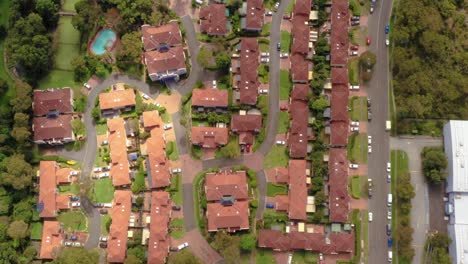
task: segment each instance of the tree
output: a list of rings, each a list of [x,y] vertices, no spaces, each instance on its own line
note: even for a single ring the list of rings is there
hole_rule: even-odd
[[[213,58],[213,54],[211,50],[204,47],[201,47],[197,56],[197,61],[200,65],[201,66],[206,69],[207,67],[208,69],[211,65],[211,62]]]
[[[15,240],[17,240],[25,238],[29,235],[28,226],[28,224],[21,220],[17,221],[13,221],[12,223],[10,223],[8,230],[7,228],[7,232],[8,236]]]
[[[21,113],[15,113],[14,118],[15,126],[21,127],[25,127],[29,126],[29,115],[24,113],[19,112]]]
[[[131,254],[130,254],[128,254],[126,260],[125,258],[124,264],[142,264],[145,263],[136,256]]]
[[[24,160],[24,155],[20,154],[14,154],[3,161],[0,167],[1,170],[0,179],[1,184],[7,185],[11,185],[14,189],[19,190],[23,189],[31,184],[32,178],[34,172],[31,165]]]
[[[317,205],[321,205],[328,200],[327,199],[327,198],[323,191],[318,191],[315,195],[315,204]]]
[[[398,198],[402,200],[411,204],[410,201],[415,195],[414,187],[412,186],[409,172],[406,171],[401,173],[398,179],[397,192]]]
[[[9,242],[3,242],[5,243],[0,243],[0,259],[2,262],[0,263],[6,263],[4,264],[11,263],[18,263],[19,254],[13,246],[13,243]]]
[[[11,105],[13,109],[13,111],[18,112],[26,112],[30,109],[32,101],[30,96],[28,95],[18,95],[17,97],[13,98],[10,102]]]
[[[101,112],[99,108],[98,107],[94,107],[92,110],[91,114],[93,118],[94,121],[98,121],[101,117]]]
[[[30,199],[25,199],[15,204],[13,208],[13,220],[21,220],[27,223],[31,222],[33,211],[33,207]]]
[[[248,252],[252,251],[256,246],[256,239],[254,235],[250,234],[246,235],[242,235],[240,241],[240,246],[241,250]]]
[[[110,0],[109,2],[117,5],[117,9],[119,10],[119,14],[122,20],[119,26],[122,32],[127,32],[131,31],[136,30],[143,24],[147,24],[152,22],[151,16],[153,8],[153,1],[149,0]]]
[[[11,133],[11,135],[17,142],[21,144],[25,142],[26,140],[30,138],[31,134],[28,127],[14,127]]]
[[[318,112],[322,112],[325,108],[329,106],[329,102],[328,101],[325,97],[321,96],[315,100],[311,100],[310,102],[310,106],[314,111]]]
[[[89,71],[87,67],[85,58],[82,56],[76,56],[71,62],[72,68],[73,66],[74,76],[74,80],[78,82],[83,81],[89,76]]]
[[[217,232],[215,236],[215,238],[212,244],[215,249],[224,257],[226,262],[230,264],[231,263],[237,263],[240,257],[240,251],[239,249],[240,245],[240,241],[239,237],[235,236],[231,236],[227,234],[224,232]]]
[[[127,256],[128,256],[125,262],[125,264],[135,264],[144,263],[145,261],[145,250],[140,246],[136,246],[138,247],[134,247],[127,250]]]
[[[98,263],[99,261],[99,253],[96,251],[89,251],[83,248],[79,247],[66,247],[62,248],[58,255],[57,259],[52,262],[54,264],[81,264]]]
[[[126,69],[133,67],[139,67],[141,63],[141,54],[143,47],[141,40],[141,34],[138,30],[134,32],[131,32],[124,35],[121,39],[121,47],[116,55],[117,60],[117,64],[119,68]]]
[[[59,17],[58,13],[59,9],[59,5],[57,4],[52,0],[36,0],[36,10],[43,19],[45,24],[47,28],[51,28],[55,26],[57,24]]]
[[[9,85],[8,84],[4,79],[0,79],[0,93],[4,94],[9,89]]]
[[[235,141],[231,141],[225,146],[220,148],[219,153],[218,151],[220,157],[229,158],[235,158],[239,156],[240,154],[240,149],[238,143]]]
[[[227,70],[229,67],[231,62],[230,60],[230,56],[225,52],[221,52],[217,53],[217,54],[215,58],[217,68],[223,70]]]
[[[100,63],[96,65],[95,72],[96,76],[97,76],[102,79],[104,79],[108,73],[108,72],[104,64]]]
[[[447,167],[448,162],[444,152],[442,148],[438,147],[425,147],[421,154],[422,158],[422,162],[423,172],[429,182],[434,184],[438,184],[446,179],[447,175],[445,171]]]
[[[171,255],[168,261],[169,264],[181,264],[179,263],[188,264],[203,264],[203,262],[189,251],[187,250],[183,250]]]

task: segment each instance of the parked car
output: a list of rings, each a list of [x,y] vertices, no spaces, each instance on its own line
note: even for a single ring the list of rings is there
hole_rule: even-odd
[[[386,38],[385,43],[386,44],[384,45],[389,46],[390,43],[388,38],[387,40]]]
[[[391,237],[389,237],[387,241],[387,246],[390,248],[392,248],[393,244],[393,241]]]
[[[373,221],[373,214],[374,213],[370,212],[368,214],[368,221],[371,222]]]
[[[358,164],[350,163],[349,166],[349,168],[354,169],[358,169],[359,165]]]
[[[265,14],[265,16],[272,16],[273,14],[273,12],[271,11],[267,11]]]
[[[108,141],[106,140],[102,141],[101,144],[102,146],[107,145],[108,145]]]
[[[79,171],[71,171],[70,174],[70,176],[77,176],[79,173]]]
[[[102,207],[108,208],[112,208],[112,203],[104,203],[103,202]]]
[[[351,51],[350,54],[350,56],[358,56],[358,52],[356,51]]]
[[[172,206],[172,210],[179,211],[181,210],[181,206],[177,205],[173,205],[175,206]]]
[[[391,163],[389,162],[387,162],[387,169],[386,167],[387,172],[391,172]]]
[[[74,241],[78,239],[78,236],[74,235],[71,235],[70,238],[70,240]]]
[[[374,7],[372,4],[370,8],[370,13],[372,14],[374,11]]]
[[[73,207],[80,207],[81,203],[80,205],[80,202],[72,202],[71,205]]]
[[[372,144],[372,136],[368,136],[368,145]]]
[[[351,123],[351,126],[359,126],[359,121],[351,121],[350,125]]]
[[[269,53],[267,52],[261,52],[260,56],[263,57],[269,57]]]
[[[359,132],[359,127],[351,127],[351,132]]]
[[[391,181],[391,175],[389,174],[387,174],[387,183],[390,183]]]
[[[102,170],[102,168],[101,167],[97,167],[93,169],[93,172],[101,172]]]
[[[262,57],[260,60],[261,63],[269,63],[269,58],[267,57]]]
[[[368,194],[369,198],[372,198],[373,194],[373,189],[371,188],[368,189]]]
[[[102,169],[104,171],[108,171],[112,168],[109,166],[103,166]]]
[[[180,250],[181,250],[189,246],[188,242],[186,242],[182,244],[177,247],[179,251]]]
[[[274,7],[275,13],[278,9],[280,4],[279,2],[276,2]]]
[[[104,236],[101,236],[99,240],[102,242],[107,242],[108,241],[108,237]]]
[[[268,90],[266,89],[260,89],[259,92],[261,94],[268,94]]]
[[[181,168],[174,168],[176,169],[172,169],[172,173],[181,173],[182,169],[181,171]]]
[[[160,107],[161,107],[160,103],[155,102],[154,105],[159,108]]]
[[[389,32],[389,27],[388,23],[385,27],[385,34],[388,34]]]
[[[170,247],[169,250],[173,252],[174,252],[178,251],[178,247]]]
[[[371,40],[370,37],[367,37],[366,42],[367,45],[370,45],[371,44]]]
[[[79,242],[73,242],[73,246],[76,247],[80,247],[83,245]]]
[[[274,209],[275,208],[274,204],[268,203],[266,204],[266,208]]]
[[[172,124],[166,124],[163,126],[164,130],[168,130],[172,128],[173,127]]]
[[[252,145],[248,144],[246,146],[246,152],[249,153],[250,153],[251,146]]]
[[[360,16],[352,16],[351,19],[351,21],[355,21],[360,20]]]
[[[391,224],[387,224],[386,227],[386,232],[389,237],[391,234]]]
[[[359,90],[360,88],[360,86],[358,85],[354,85],[350,86],[350,89],[353,90]]]
[[[105,242],[101,242],[100,244],[99,242],[99,247],[102,248],[107,248],[107,243]]]
[[[368,146],[368,153],[371,154],[372,152],[372,147],[370,146]]]
[[[84,83],[83,86],[87,88],[88,90],[92,88],[91,87],[88,83]]]
[[[280,110],[285,111],[287,111],[289,109],[288,105],[281,105],[280,108]]]
[[[101,209],[99,210],[100,214],[104,214],[102,215],[107,214],[108,214],[108,210],[106,209]]]
[[[278,140],[277,142],[276,140],[276,144],[279,145],[285,145],[285,141]]]
[[[360,21],[358,20],[352,20],[351,22],[351,26],[355,26],[360,25]]]
[[[357,45],[353,45],[349,48],[352,50],[356,50],[356,52],[359,48],[359,46]]]
[[[390,208],[387,213],[387,219],[390,220],[392,219],[392,212]]]
[[[72,246],[73,243],[71,241],[67,241],[63,244],[66,246]]]
[[[289,54],[287,53],[280,53],[280,58],[285,58],[289,57]]]
[[[150,98],[147,94],[143,93],[142,94],[142,98],[146,100],[149,100]]]
[[[217,86],[217,82],[218,81],[214,80],[212,82],[213,89],[214,87],[216,90]]]
[[[71,196],[70,199],[72,201],[79,201],[80,198],[77,196]]]
[[[281,44],[279,41],[277,44],[277,50],[280,51],[281,49]]]
[[[371,121],[372,119],[372,114],[369,110],[371,109],[368,109],[368,121]]]
[[[105,172],[100,174],[99,173],[99,178],[106,178],[110,177],[110,173],[109,172]]]
[[[102,207],[105,205],[102,203],[96,203],[95,202],[94,207]]]

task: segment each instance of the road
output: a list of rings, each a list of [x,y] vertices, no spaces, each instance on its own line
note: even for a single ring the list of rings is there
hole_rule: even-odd
[[[389,120],[389,82],[390,78],[389,67],[388,49],[385,45],[385,35],[384,28],[390,19],[392,7],[392,0],[378,0],[373,14],[369,15],[368,26],[369,37],[371,38],[371,44],[369,50],[376,54],[377,62],[374,68],[374,76],[367,86],[369,95],[372,99],[372,104],[371,109],[373,118],[368,127],[368,135],[373,136],[373,152],[369,155],[368,164],[368,176],[373,179],[374,185],[374,193],[373,198],[369,200],[369,210],[373,212],[374,221],[369,226],[369,263],[383,263],[387,258],[387,238],[385,230],[385,226],[387,222],[387,212],[386,197],[390,190],[390,186],[386,181],[386,164],[389,160],[389,133],[385,131],[385,120]]]
[[[418,137],[406,137],[392,138],[390,140],[390,145],[391,149],[396,149],[405,151],[408,155],[409,159],[409,169],[411,177],[411,182],[415,190],[416,194],[412,201],[413,206],[411,212],[411,225],[414,230],[413,237],[413,243],[412,245],[415,250],[415,255],[413,259],[413,263],[422,263],[426,236],[426,232],[429,231],[430,227],[428,186],[422,173],[420,154],[425,146],[442,146],[442,138]]]

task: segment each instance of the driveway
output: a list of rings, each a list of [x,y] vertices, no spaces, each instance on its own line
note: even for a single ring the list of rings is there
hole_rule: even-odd
[[[396,138],[392,137],[390,140],[390,147],[393,149],[403,150],[408,154],[409,160],[409,171],[411,175],[411,182],[415,190],[416,194],[412,201],[411,220],[411,225],[414,230],[413,237],[413,243],[412,245],[416,253],[413,259],[413,263],[422,263],[423,258],[424,246],[426,238],[426,233],[430,230],[429,221],[430,220],[429,213],[429,205],[428,186],[422,173],[421,160],[420,155],[424,147],[429,146],[442,146],[442,139],[438,138],[422,137],[400,137]]]

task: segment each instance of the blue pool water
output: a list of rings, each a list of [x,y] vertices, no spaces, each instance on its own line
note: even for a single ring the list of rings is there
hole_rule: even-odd
[[[109,29],[105,29],[100,32],[99,32],[94,41],[91,48],[92,52],[97,55],[101,55],[105,53],[107,50],[107,48],[111,48],[113,45],[116,39],[116,34],[113,30]]]

